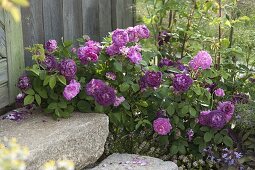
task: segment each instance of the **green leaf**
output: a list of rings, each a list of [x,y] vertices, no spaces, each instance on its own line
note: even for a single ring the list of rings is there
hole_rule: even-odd
[[[48,97],[48,95],[46,89],[42,88],[41,88],[37,90],[37,92],[42,98],[47,99]]]
[[[91,105],[87,102],[83,100],[80,100],[77,104],[77,106],[79,110],[79,111],[84,112],[90,112],[91,110]]]
[[[28,105],[33,103],[35,98],[33,98],[35,97],[31,95],[27,95],[24,100],[24,105]]]
[[[58,103],[58,107],[63,109],[67,108],[67,103],[64,101]]]
[[[217,133],[214,137],[214,141],[216,144],[220,144],[222,142],[223,138],[223,136],[219,133]]]
[[[48,85],[50,80],[51,76],[47,75],[44,80],[43,85],[44,86]]]
[[[196,117],[197,116],[197,112],[193,107],[189,107],[189,112],[191,116]]]
[[[115,61],[113,65],[114,65],[114,67],[118,72],[122,72],[122,63],[121,63],[117,61]]]
[[[181,111],[182,115],[184,115],[188,113],[189,111],[189,105],[184,105],[186,106],[182,107]]]
[[[122,118],[121,113],[111,112],[113,113],[109,113],[109,118],[110,122],[111,122],[116,125],[119,126],[117,125],[121,125],[121,116]]]
[[[54,75],[50,77],[49,84],[50,88],[53,89],[55,87],[56,83],[56,76]]]
[[[148,103],[145,101],[138,101],[140,102],[136,102],[136,104],[141,106],[144,107],[148,107]]]
[[[186,153],[186,149],[184,145],[178,145],[178,150],[181,154],[185,155]]]
[[[102,113],[104,112],[104,107],[96,103],[95,112]]]
[[[41,104],[41,97],[37,94],[35,94],[35,99],[38,105],[40,106]]]
[[[126,101],[122,102],[122,106],[127,110],[130,110],[130,104],[125,100]]]
[[[223,142],[226,146],[231,147],[233,146],[233,140],[228,136],[224,136],[223,141]]]
[[[26,91],[25,92],[26,94],[31,95],[33,95],[31,96],[35,95],[35,93],[33,89],[31,88]]]
[[[175,113],[175,106],[172,102],[167,108],[168,109],[166,109],[168,114],[171,116]]]
[[[47,108],[53,110],[58,108],[58,104],[54,102],[52,103],[50,103]]]
[[[60,75],[57,76],[57,77],[60,82],[64,85],[66,85],[66,78],[64,76]]]
[[[204,141],[207,142],[211,141],[211,140],[213,136],[213,134],[209,132],[206,132],[204,135]]]
[[[176,155],[178,152],[178,146],[173,144],[170,149],[170,154],[172,155]]]
[[[120,91],[123,92],[127,91],[129,89],[130,85],[129,84],[125,82],[126,83],[121,84],[120,87]]]
[[[137,84],[132,84],[132,86],[131,86],[134,92],[136,92],[140,90],[140,86]]]

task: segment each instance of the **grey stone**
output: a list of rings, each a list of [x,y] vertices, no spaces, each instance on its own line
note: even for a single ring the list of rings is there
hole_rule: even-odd
[[[141,156],[133,154],[118,154],[116,153],[111,155],[100,163],[99,165],[89,170],[178,170],[178,166],[174,163],[169,161],[164,161],[160,159],[146,156]]]
[[[76,165],[76,169],[80,169],[97,161],[103,153],[104,149],[104,145],[110,129],[108,128],[109,122],[107,115],[96,113],[73,113],[69,119],[60,119],[59,121],[53,120],[53,117],[43,115],[38,109],[22,120],[17,122],[8,120],[0,120],[0,139],[4,137],[10,138],[15,137],[20,145],[29,147],[30,151],[30,155],[27,164],[29,170],[37,170],[45,162],[49,160],[56,160],[65,158],[74,161]]]

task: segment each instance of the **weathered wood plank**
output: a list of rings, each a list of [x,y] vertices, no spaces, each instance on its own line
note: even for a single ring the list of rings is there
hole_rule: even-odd
[[[0,108],[2,108],[8,105],[9,103],[9,93],[8,95],[9,89],[7,84],[2,84],[4,85],[0,85]]]
[[[126,28],[130,26],[134,26],[134,0],[124,0],[124,13],[122,14],[124,22],[124,25],[122,25]]]
[[[82,1],[80,0],[63,0],[63,16],[64,34],[64,40],[75,40],[80,37],[82,36]]]
[[[89,35],[93,40],[99,41],[100,32],[99,27],[99,0],[84,0],[82,1],[83,17],[83,34]]]
[[[60,42],[62,37],[64,36],[63,25],[63,1],[61,0],[43,0],[43,22],[45,37],[45,41],[49,40],[50,39],[55,39]]]
[[[101,41],[107,34],[108,36],[108,33],[112,31],[112,27],[111,20],[112,16],[111,11],[112,10],[111,5],[111,1],[109,0],[100,0],[99,3],[99,15],[100,37]]]
[[[7,64],[7,60],[5,59],[0,59],[0,85],[7,82],[8,81],[8,77]]]
[[[5,20],[4,19],[4,14],[5,16],[4,11],[1,7],[0,9],[0,23],[4,24]]]
[[[10,15],[6,13],[5,17],[6,39],[7,54],[8,68],[8,83],[9,95],[8,100],[9,98],[9,103],[13,103],[17,94],[18,94],[18,90],[16,86],[16,83],[20,75],[24,70],[24,60],[23,41],[22,26],[20,22],[16,23]]]
[[[1,23],[0,26],[0,59],[1,57],[4,58],[6,57],[6,37],[4,27]]]
[[[28,8],[23,8],[21,9],[22,17],[23,37],[24,43],[24,47],[28,47],[34,44],[43,43],[44,43],[44,35],[43,16],[43,1],[41,0],[31,0],[30,3],[30,7]],[[25,62],[26,66],[28,66],[32,65],[32,60],[31,56],[29,52],[25,51]]]

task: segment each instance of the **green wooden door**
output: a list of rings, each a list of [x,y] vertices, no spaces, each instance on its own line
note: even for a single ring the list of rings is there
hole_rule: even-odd
[[[21,23],[15,23],[10,15],[6,13],[0,7],[0,109],[8,105],[13,103],[16,95],[17,95],[18,91],[16,87],[16,82],[18,78],[22,73],[24,70],[24,60],[23,41]]]

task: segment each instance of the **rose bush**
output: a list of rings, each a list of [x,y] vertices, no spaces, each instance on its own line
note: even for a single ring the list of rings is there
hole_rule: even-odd
[[[114,31],[101,43],[84,39],[78,39],[80,45],[77,49],[72,47],[72,42],[62,42],[58,44],[54,40],[50,40],[44,45],[38,44],[29,49],[32,53],[35,64],[27,69],[27,73],[20,78],[17,85],[22,90],[17,99],[18,102],[23,101],[25,105],[36,104],[45,109],[45,112],[50,113],[56,118],[67,118],[75,109],[84,112],[97,112],[106,113],[110,119],[110,129],[113,134],[118,133],[127,134],[145,131],[155,132],[152,138],[167,148],[170,155],[181,155],[192,154],[198,159],[202,158],[203,150],[208,146],[220,148],[234,148],[235,144],[229,132],[231,128],[235,105],[238,99],[232,97],[238,90],[227,88],[230,75],[225,69],[215,69],[212,59],[209,53],[202,49],[194,54],[194,58],[185,57],[181,59],[162,57],[158,65],[152,64],[152,60],[159,54],[152,53],[149,49],[142,48],[140,42],[149,37],[149,31],[144,24],[126,29],[118,29]]]

